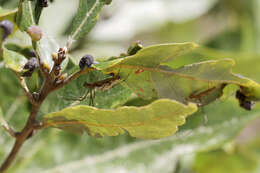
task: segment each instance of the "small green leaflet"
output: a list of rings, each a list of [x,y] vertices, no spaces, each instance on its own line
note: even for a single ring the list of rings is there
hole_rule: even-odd
[[[80,105],[82,106],[69,107],[58,112],[55,112],[45,115],[42,121],[43,127],[47,127],[51,126],[67,130],[82,132],[85,131],[92,136],[101,137],[105,135],[112,136],[116,136],[125,132],[123,131],[128,131],[131,136],[140,138],[151,139],[156,139],[166,137],[171,135],[175,133],[180,125],[183,125],[187,116],[197,111],[197,107],[195,104],[191,104],[185,105],[175,101],[166,99],[161,99],[154,102],[147,106],[139,107],[121,107],[114,110],[102,109],[98,109],[93,107]]]
[[[107,4],[111,3],[111,0],[80,0],[78,10],[73,22],[70,35],[71,36],[71,40],[76,40],[82,37],[88,33],[95,25],[97,21],[99,13],[100,13],[103,7]]]

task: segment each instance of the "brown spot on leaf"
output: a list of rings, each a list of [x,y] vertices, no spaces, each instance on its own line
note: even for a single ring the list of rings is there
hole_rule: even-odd
[[[137,69],[139,70],[135,71],[135,74],[138,74],[144,72],[144,70],[142,69]]]

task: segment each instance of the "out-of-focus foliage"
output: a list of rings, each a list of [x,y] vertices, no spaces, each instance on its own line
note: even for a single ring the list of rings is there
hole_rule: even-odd
[[[38,134],[25,145],[14,165],[9,172],[68,172],[118,172],[174,172],[176,167],[180,167],[180,172],[198,173],[211,172],[216,173],[228,170],[232,173],[242,172],[249,173],[259,171],[259,136],[252,136],[256,139],[252,142],[248,142],[228,152],[225,147],[231,142],[236,143],[244,139],[240,137],[233,141],[241,130],[251,121],[260,116],[260,106],[258,102],[252,111],[246,111],[239,107],[238,102],[234,98],[236,88],[229,87],[225,90],[225,94],[216,102],[208,105],[195,114],[189,117],[186,123],[177,134],[169,138],[156,141],[141,141],[127,135],[97,139],[85,135],[81,136],[53,129],[48,129]],[[73,62],[68,62],[68,68],[73,63],[77,63],[84,54],[91,53],[99,58],[113,56],[125,52],[128,45],[134,40],[142,40],[145,45],[151,45],[155,43],[176,42],[184,42],[188,41],[197,42],[205,46],[198,49],[189,54],[179,57],[177,61],[172,62],[171,67],[176,67],[207,60],[231,58],[237,62],[233,69],[234,73],[240,73],[260,83],[260,56],[259,52],[260,34],[260,0],[245,1],[241,0],[199,0],[195,6],[193,0],[172,1],[164,0],[140,0],[136,1],[130,0],[119,0],[113,2],[101,15],[98,24],[88,37],[80,39],[72,49]],[[13,73],[4,68],[0,61],[0,103],[5,119],[9,121],[11,125],[19,129],[23,126],[30,107],[25,98]],[[72,23],[78,4],[73,0],[55,0],[43,12],[40,24],[44,31],[51,35],[60,45],[64,45],[69,35],[68,28]],[[0,128],[0,163],[9,151],[13,140]],[[41,110],[41,114],[49,113],[49,107],[55,107],[55,103],[51,102],[51,97],[56,97],[63,94],[55,93],[46,100],[46,107]],[[0,0],[0,5],[6,8],[13,9],[17,7],[17,0]],[[117,103],[107,103],[99,106],[104,108],[117,107]],[[70,97],[80,97],[86,92],[82,89]],[[130,96],[128,91],[124,91],[121,99],[126,101]],[[111,98],[118,91],[122,91],[122,86],[117,86],[111,94]],[[145,13],[136,15],[129,13],[133,11],[141,11]],[[102,100],[102,95],[97,94],[97,104]],[[182,12],[177,13],[173,6],[177,6]],[[257,131],[254,126],[249,126],[250,131]],[[203,117],[207,117],[208,121],[206,123]],[[64,89],[63,92],[69,93],[70,91]],[[132,105],[130,100],[126,105]],[[145,18],[150,15],[153,19]],[[138,100],[144,105],[143,100]],[[253,133],[247,133],[248,137]]]

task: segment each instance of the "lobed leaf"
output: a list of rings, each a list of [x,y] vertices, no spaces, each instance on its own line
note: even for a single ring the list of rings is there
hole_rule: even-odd
[[[208,61],[181,66],[175,69],[168,65],[169,61],[172,65],[176,58],[189,52],[197,46],[192,43],[185,43],[183,44],[177,44],[157,45],[142,49],[135,55],[120,59],[112,60],[114,61],[99,64],[97,67],[107,73],[113,73],[119,75],[123,84],[130,89],[140,97],[149,100],[155,97],[162,98],[168,98],[176,100],[183,103],[186,103],[190,101],[203,105],[210,103],[221,96],[223,88],[228,84],[236,84],[242,87],[244,93],[252,100],[260,100],[260,85],[257,83],[240,75],[233,74],[231,69],[234,64],[234,61],[230,59],[219,60],[215,61]]]
[[[122,107],[114,110],[98,109],[88,106],[81,106],[69,107],[58,112],[56,112],[45,115],[42,121],[44,127],[50,126],[59,128],[64,129],[82,132],[85,131],[92,136],[102,136],[106,135],[111,136],[116,136],[125,132],[123,131],[128,131],[131,136],[141,138],[152,139],[156,139],[164,137],[169,136],[176,132],[178,127],[179,126],[185,123],[185,118],[189,115],[197,111],[197,108],[195,104],[184,105],[178,102],[165,99],[161,99],[163,100],[158,100],[147,106],[139,107]]]
[[[87,168],[89,172],[101,173],[106,172],[118,172],[119,170],[128,173],[137,172],[144,173],[142,172],[157,173],[159,172],[164,173],[172,173],[174,166],[179,158],[185,155],[189,156],[194,153],[199,152],[206,152],[217,149],[225,144],[230,142],[234,137],[238,135],[241,130],[249,123],[260,116],[260,104],[257,104],[255,109],[251,111],[246,111],[237,106],[237,102],[234,98],[230,97],[227,99],[218,101],[204,107],[204,111],[199,111],[189,117],[185,125],[181,126],[177,134],[170,137],[154,141],[136,141],[133,143],[111,150],[110,148],[106,153],[101,152],[93,156],[89,156],[88,152],[86,152],[86,157],[80,160],[65,163],[49,170],[43,170],[42,173],[53,173],[61,171],[65,173],[76,172],[84,172]],[[203,124],[203,116],[208,116],[208,124]],[[100,149],[106,146],[101,145]],[[92,139],[88,139],[90,142]]]

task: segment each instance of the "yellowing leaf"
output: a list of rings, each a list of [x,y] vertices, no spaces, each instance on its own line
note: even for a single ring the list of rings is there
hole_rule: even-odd
[[[42,122],[44,127],[52,126],[53,127],[81,132],[86,131],[89,135],[94,136],[102,136],[106,135],[111,136],[116,136],[125,132],[123,131],[128,131],[131,136],[141,138],[152,139],[156,139],[166,137],[171,135],[176,132],[179,126],[185,124],[185,118],[189,115],[197,111],[197,106],[193,104],[184,105],[178,102],[171,100],[166,99],[162,99],[154,102],[147,106],[139,107],[123,107],[113,110],[101,109],[97,109],[93,107],[87,106],[81,106],[69,107],[58,112],[48,114],[43,118]]]
[[[14,51],[8,50],[8,49],[4,47],[3,50],[3,56],[5,64],[9,67],[7,68],[9,68],[17,72],[21,72],[23,69],[23,67],[27,61],[27,59],[22,55]]]

